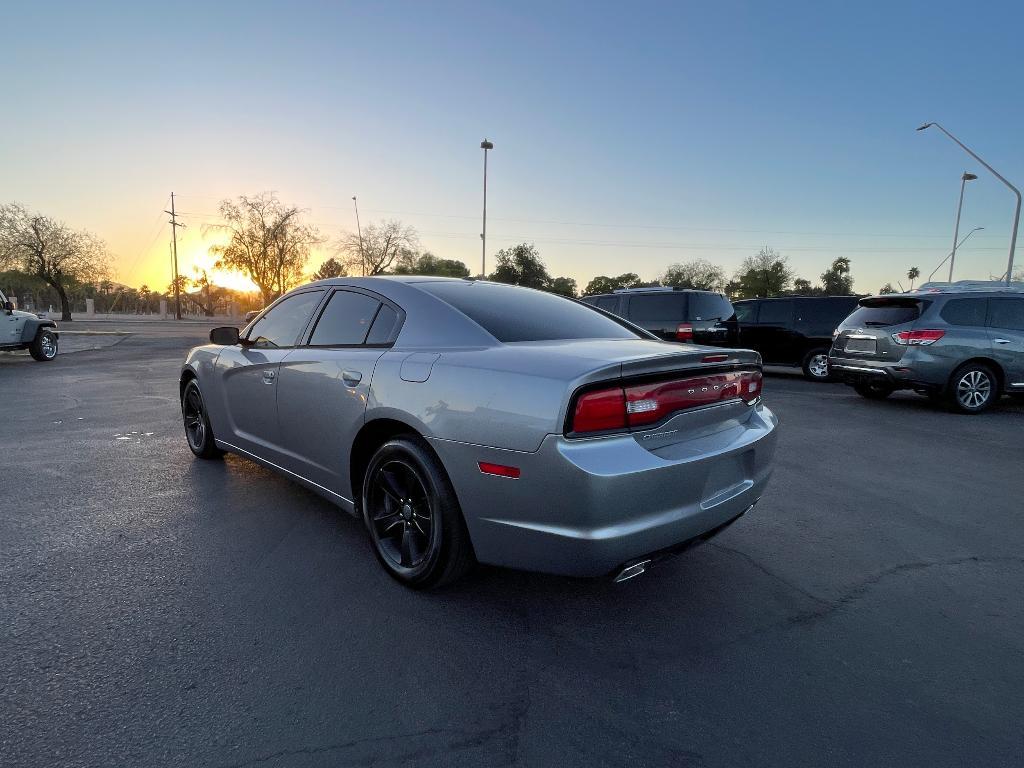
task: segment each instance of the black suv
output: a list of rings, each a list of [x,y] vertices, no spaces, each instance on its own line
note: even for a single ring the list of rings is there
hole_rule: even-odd
[[[830,376],[828,357],[835,329],[857,306],[858,296],[795,296],[791,297],[741,300],[733,303],[740,329],[737,346],[757,350],[766,364],[801,367],[806,378],[817,381],[827,381]]]
[[[946,403],[956,412],[979,413],[997,401],[1002,393],[1024,395],[1024,283],[963,282],[926,285],[911,293],[885,295],[861,299],[857,310],[840,324],[830,354],[830,367],[866,398],[881,399],[898,389],[909,389]]]
[[[735,347],[738,336],[733,306],[724,295],[709,291],[663,287],[620,289],[611,294],[584,296],[582,301],[624,318],[665,340],[717,346]]]

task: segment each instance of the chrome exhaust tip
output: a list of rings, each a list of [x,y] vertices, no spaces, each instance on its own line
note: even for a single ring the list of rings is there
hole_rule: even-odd
[[[646,571],[647,566],[651,564],[651,560],[647,559],[630,565],[623,568],[614,579],[614,583],[620,583],[633,578],[642,574]]]

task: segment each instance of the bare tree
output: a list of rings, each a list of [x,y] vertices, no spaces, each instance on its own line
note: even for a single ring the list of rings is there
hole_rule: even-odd
[[[71,321],[71,308],[67,293],[68,284],[80,282],[94,282],[102,280],[107,273],[109,258],[105,243],[89,232],[73,230],[63,223],[38,213],[31,213],[22,204],[12,203],[0,207],[0,269],[17,268],[44,281],[57,292],[60,302],[63,321]]]
[[[231,235],[229,243],[212,246],[209,251],[220,256],[215,267],[233,269],[243,272],[256,284],[266,305],[302,281],[311,248],[322,241],[317,228],[302,221],[303,210],[296,207],[283,205],[272,191],[253,196],[240,196],[235,200],[221,200],[219,211],[224,224],[204,226],[204,232],[225,232]]]
[[[359,234],[346,231],[342,233],[336,245],[338,251],[350,272],[366,275],[375,275],[385,273],[398,261],[408,261],[414,258],[419,246],[418,234],[415,229],[396,220],[388,220],[378,223],[372,223],[362,229],[362,238]]]

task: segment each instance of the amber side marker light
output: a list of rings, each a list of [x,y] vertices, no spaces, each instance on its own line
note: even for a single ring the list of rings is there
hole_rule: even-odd
[[[521,470],[517,467],[508,466],[485,462],[478,462],[478,467],[482,473],[487,474],[514,479],[518,479],[521,474]]]

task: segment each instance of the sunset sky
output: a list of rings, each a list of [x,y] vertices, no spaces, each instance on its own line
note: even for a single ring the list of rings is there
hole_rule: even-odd
[[[6,3],[0,37],[4,116],[0,123],[0,202],[17,201],[102,236],[111,247],[116,281],[164,289],[170,279],[166,208],[173,190],[187,226],[179,245],[183,273],[211,264],[203,224],[216,223],[218,199],[274,189],[284,202],[301,205],[326,237],[355,227],[351,197],[358,194],[362,223],[394,217],[418,228],[424,248],[480,270],[481,138],[491,138],[488,246],[491,269],[494,250],[525,240],[536,243],[552,274],[574,276],[582,287],[593,275],[633,271],[652,279],[672,262],[705,257],[732,273],[743,257],[768,244],[787,256],[799,274],[815,281],[837,255],[850,256],[857,290],[871,293],[917,264],[926,276],[949,250],[961,172],[980,175],[968,188],[961,231],[984,225],[958,256],[958,277],[985,278],[1004,269],[1014,202],[1010,192],[938,132],[914,132],[923,121],[941,121],[1008,177],[1024,185],[1021,42],[1024,8],[1021,3],[452,3],[48,3]]]

